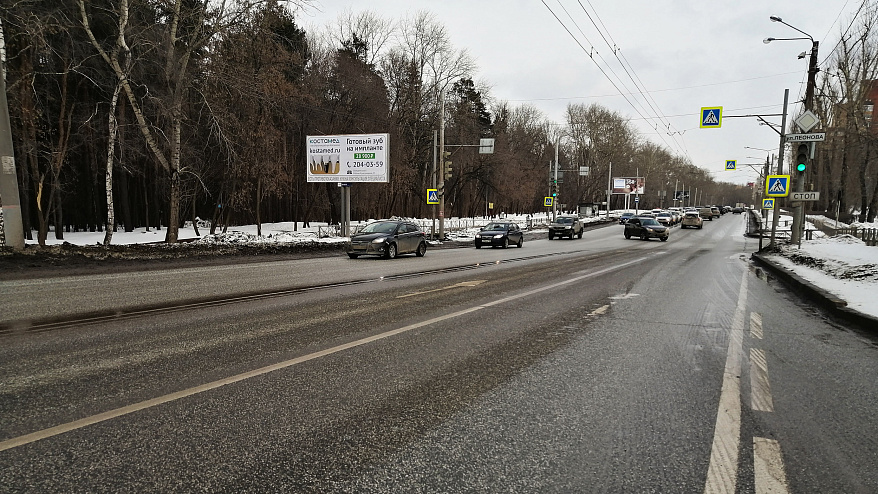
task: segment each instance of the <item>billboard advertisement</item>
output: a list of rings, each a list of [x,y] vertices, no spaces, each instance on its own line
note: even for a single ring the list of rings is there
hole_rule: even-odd
[[[353,134],[354,135],[306,136],[307,159],[307,182],[335,182],[342,183],[365,182],[389,182],[389,134]]]
[[[612,194],[645,194],[645,177],[623,177],[619,178],[613,177],[613,187]]]

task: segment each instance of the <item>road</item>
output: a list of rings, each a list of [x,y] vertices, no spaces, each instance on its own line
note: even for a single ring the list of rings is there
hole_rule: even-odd
[[[526,241],[522,249],[446,249],[394,260],[330,258],[169,271],[2,282],[0,292],[9,307],[1,317],[8,327],[0,339],[0,480],[4,492],[75,492],[221,491],[242,492],[770,492],[878,492],[877,338],[845,327],[802,302],[748,261],[757,241],[744,238],[742,217],[728,215],[697,230],[674,229],[669,242],[624,240],[619,225],[587,231],[583,239]],[[32,327],[27,318],[75,319],[74,314],[103,314],[113,309],[117,318]]]

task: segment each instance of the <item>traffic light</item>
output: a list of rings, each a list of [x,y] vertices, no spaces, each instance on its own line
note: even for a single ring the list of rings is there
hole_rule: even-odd
[[[797,172],[802,173],[806,172],[809,157],[810,153],[810,146],[805,143],[800,143],[797,149],[796,168]]]
[[[552,183],[551,189],[551,193],[552,197],[557,197],[558,195],[558,185],[557,180],[553,180]]]
[[[452,173],[452,162],[445,159],[450,158],[451,152],[445,151],[443,154],[443,176],[444,180],[450,180]]]

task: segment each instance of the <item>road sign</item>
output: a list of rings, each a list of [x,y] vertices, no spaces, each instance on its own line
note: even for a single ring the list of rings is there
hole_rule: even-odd
[[[768,175],[766,178],[766,196],[771,197],[788,197],[790,190],[790,175]]]
[[[639,198],[637,195],[635,198],[635,203],[639,203]]]
[[[794,120],[794,123],[804,132],[808,132],[812,129],[819,124],[819,118],[812,112],[808,110]]]
[[[787,134],[784,139],[788,142],[804,142],[821,141],[825,141],[826,133],[809,133],[805,134]]]
[[[553,204],[553,197],[544,197],[544,206],[549,207],[551,207]]]
[[[579,169],[579,175],[582,176],[588,176],[590,172],[590,167],[584,166],[580,166]]]
[[[722,106],[718,107],[701,107],[701,119],[700,128],[720,128],[722,120]]]
[[[439,204],[438,189],[427,189],[427,204]]]
[[[736,170],[736,160],[726,160],[725,170]]]
[[[763,205],[762,209],[774,209],[775,199],[763,199]]]
[[[791,201],[815,201],[819,200],[820,195],[819,191],[815,191],[811,192],[791,192],[790,197]]]

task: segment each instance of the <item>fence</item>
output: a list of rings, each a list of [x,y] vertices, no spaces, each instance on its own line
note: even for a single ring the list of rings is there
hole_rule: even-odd
[[[878,246],[878,229],[872,228],[859,228],[854,227],[848,228],[836,229],[836,235],[850,235],[860,239],[869,246]]]

